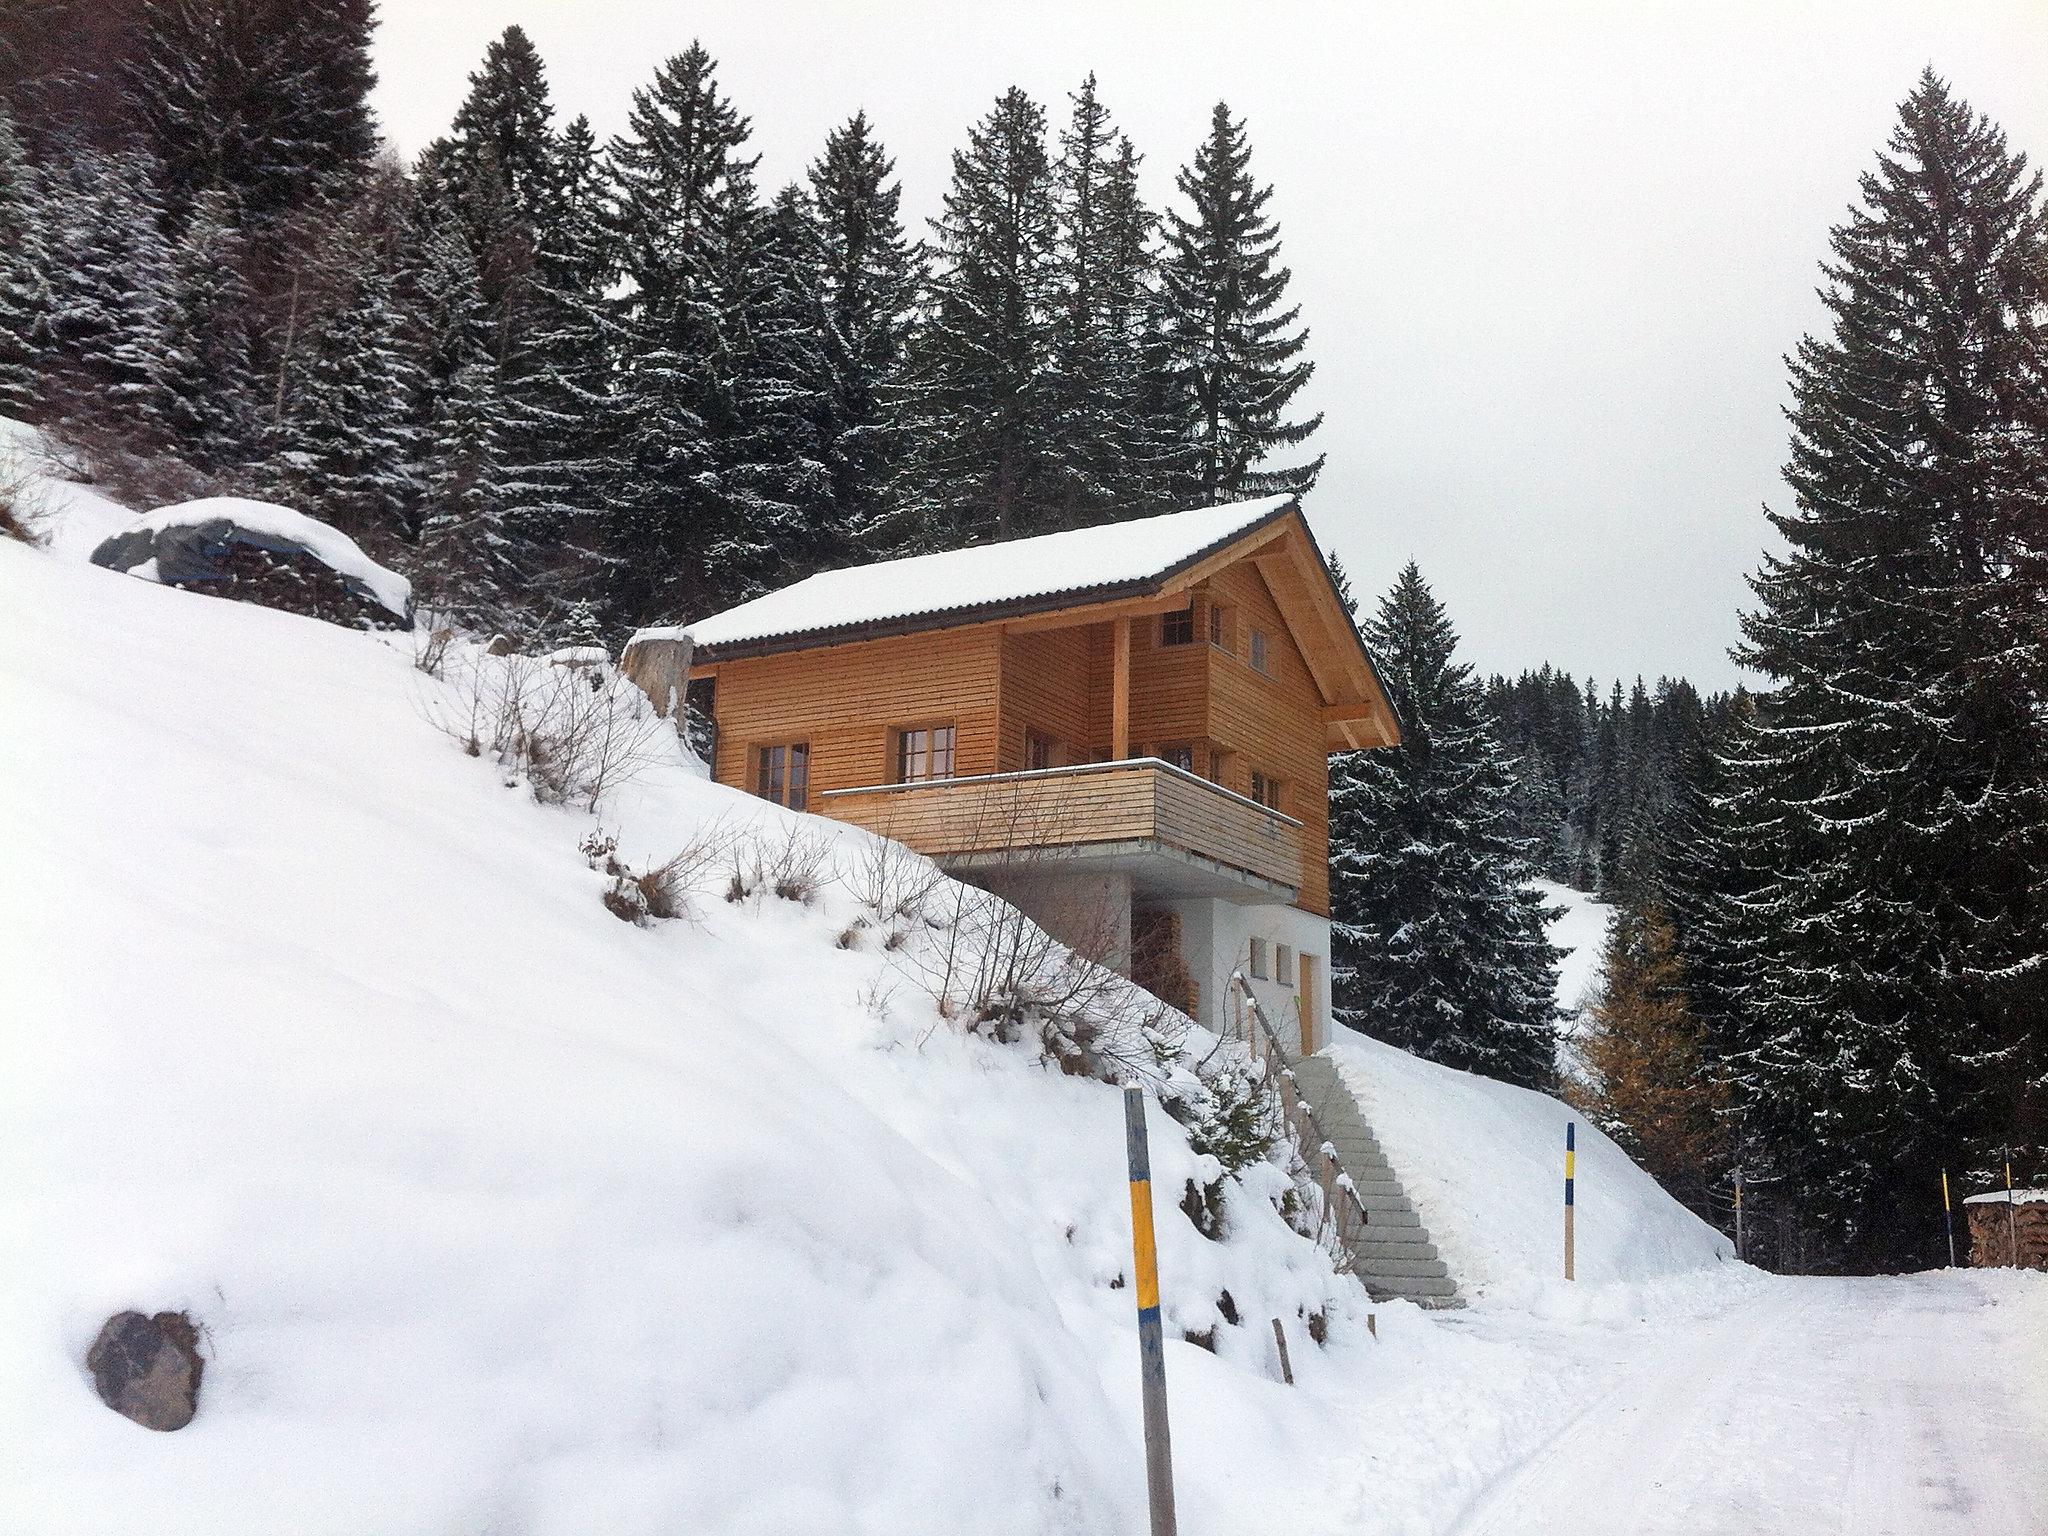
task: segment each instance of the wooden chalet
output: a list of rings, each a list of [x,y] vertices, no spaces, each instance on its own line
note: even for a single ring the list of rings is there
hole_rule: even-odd
[[[960,877],[1002,892],[1059,936],[1085,943],[1203,1021],[1216,1024],[1231,967],[1245,966],[1276,1018],[1299,1013],[1305,1051],[1327,1031],[1328,884],[1327,755],[1395,743],[1399,731],[1366,651],[1297,504],[1278,497],[826,572],[690,625],[693,681],[709,680],[716,779],[796,808],[859,824],[908,844]]]

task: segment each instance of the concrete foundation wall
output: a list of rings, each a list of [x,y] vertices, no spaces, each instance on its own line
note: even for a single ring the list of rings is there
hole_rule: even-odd
[[[1221,1029],[1227,1020],[1229,978],[1233,969],[1244,968],[1254,993],[1291,1053],[1301,1046],[1293,1030],[1299,996],[1299,960],[1291,957],[1286,982],[1273,974],[1278,947],[1285,945],[1294,956],[1308,956],[1312,963],[1314,997],[1307,1011],[1312,1049],[1319,1049],[1328,1042],[1330,1023],[1328,990],[1329,924],[1325,919],[1286,905],[1243,906],[1209,897],[1155,903],[1180,917],[1183,960],[1201,990],[1197,1021],[1212,1029]],[[1267,979],[1250,977],[1251,939],[1265,940]]]
[[[1131,875],[1119,873],[1090,874],[983,871],[964,877],[1011,903],[1056,939],[1078,953],[1128,975],[1131,963],[1133,883]]]

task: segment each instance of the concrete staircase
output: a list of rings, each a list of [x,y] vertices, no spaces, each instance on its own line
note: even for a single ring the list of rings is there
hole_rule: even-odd
[[[1357,1272],[1375,1300],[1405,1299],[1430,1308],[1451,1308],[1463,1306],[1455,1284],[1347,1085],[1327,1057],[1309,1054],[1290,1062],[1295,1084],[1336,1151],[1339,1165],[1350,1179],[1368,1216],[1365,1231],[1347,1241]]]

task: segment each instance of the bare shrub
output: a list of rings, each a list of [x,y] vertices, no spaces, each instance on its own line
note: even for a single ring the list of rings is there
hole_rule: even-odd
[[[808,904],[821,890],[832,844],[826,835],[799,823],[791,823],[778,835],[762,830],[730,839],[725,848],[728,877],[725,900],[739,903],[754,894],[769,893],[781,899]]]
[[[417,670],[430,677],[437,678],[441,676],[449,651],[455,640],[455,632],[452,627],[443,625],[434,627],[420,626],[414,629],[413,664]]]
[[[440,660],[448,688],[428,698],[423,713],[471,755],[491,754],[509,786],[524,782],[542,804],[575,803],[594,811],[606,792],[628,782],[670,751],[671,732],[652,711],[640,690],[608,666],[569,668],[512,656],[469,655],[461,668],[451,668],[445,648]]]

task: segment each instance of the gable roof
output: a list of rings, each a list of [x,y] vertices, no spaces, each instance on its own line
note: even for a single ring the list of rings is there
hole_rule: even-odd
[[[941,627],[1133,595],[1283,514],[1294,504],[1289,497],[1272,497],[821,572],[686,626],[705,661],[909,630]]]
[[[694,641],[693,671],[728,661],[961,626],[1102,607],[1108,615],[1155,610],[1225,566],[1244,559],[1256,567],[1272,593],[1321,694],[1327,741],[1332,751],[1397,743],[1401,731],[1361,637],[1295,498],[1279,496],[826,571],[683,627]],[[674,628],[641,633],[673,636]]]

